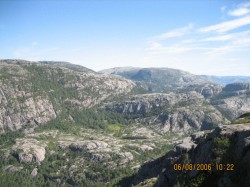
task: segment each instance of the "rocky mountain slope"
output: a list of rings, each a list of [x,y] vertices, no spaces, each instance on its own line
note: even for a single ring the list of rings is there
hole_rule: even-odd
[[[220,85],[213,84],[210,82],[205,78],[201,76],[191,74],[187,72],[179,70],[167,68],[137,68],[129,67],[121,68],[123,67],[119,67],[117,68],[109,69],[100,71],[101,73],[119,75],[128,79],[135,81],[141,85],[143,87],[150,92],[154,92],[179,91],[185,91],[191,89],[194,85],[196,88],[200,88],[206,85],[206,87],[210,86],[211,87],[219,87],[216,89],[220,89]]]
[[[209,82],[203,78],[179,70],[165,69],[158,69],[124,68],[118,68],[114,72],[125,72],[124,77],[111,72],[105,74],[97,73],[84,67],[64,62],[55,62],[49,61],[35,62],[20,60],[0,60],[0,178],[2,186],[109,186],[125,186],[132,185],[147,186],[171,184],[176,183],[186,185],[186,179],[205,181],[207,174],[198,173],[195,177],[179,173],[177,178],[171,175],[171,183],[164,178],[165,174],[161,169],[168,168],[169,159],[173,161],[180,160],[196,161],[193,150],[210,155],[205,149],[207,145],[208,137],[212,137],[211,149],[217,148],[215,140],[223,143],[222,147],[229,145],[228,141],[235,138],[239,134],[237,141],[243,141],[245,134],[244,126],[222,126],[230,123],[249,122],[248,115],[243,113],[250,111],[249,100],[249,85],[240,83],[223,86]],[[228,134],[229,140],[221,140],[220,132],[225,131],[233,131],[234,135]],[[204,141],[206,146],[202,148],[199,143]],[[223,177],[228,180],[227,176],[215,175],[219,178]],[[234,119],[241,115],[239,120]],[[231,181],[234,185],[234,177]],[[169,152],[173,147],[174,151]]]
[[[221,124],[225,124],[242,114],[250,110],[249,99],[249,87],[248,83],[236,83],[228,85],[223,88],[222,86],[210,83],[200,77],[179,70],[167,69],[160,69],[118,68],[104,71],[108,73],[102,74],[96,73],[84,67],[79,68],[78,65],[73,65],[69,63],[45,61],[41,62],[33,62],[18,60],[2,60],[0,66],[0,94],[1,100],[0,133],[17,130],[26,125],[36,125],[43,124],[55,118],[62,112],[91,107],[106,103],[106,110],[125,114],[133,119],[135,123],[152,125],[157,130],[163,132],[186,132],[196,130],[213,128]],[[151,93],[157,91],[149,90],[143,83],[150,84],[152,83],[158,87],[169,88],[174,88],[173,92],[168,89],[167,93]],[[140,90],[144,93],[148,92],[153,94],[147,94],[133,95],[133,90]],[[135,83],[131,80],[110,74],[120,74],[131,79],[136,79]],[[131,97],[122,97],[130,92]],[[116,97],[117,102],[113,102]]]
[[[221,92],[219,94],[212,98],[211,102],[216,108],[222,112],[224,116],[225,116],[230,120],[236,119],[238,117],[242,114],[248,112],[250,108],[250,83],[233,83],[225,86]]]
[[[23,125],[36,125],[43,124],[54,118],[64,110],[69,110],[72,108],[81,108],[92,107],[109,98],[127,93],[131,91],[135,85],[132,81],[117,77],[98,74],[90,71],[82,72],[72,71],[71,69],[58,67],[35,62],[16,60],[0,60],[0,67],[0,135],[6,131],[11,130],[11,131],[20,129]]]
[[[194,91],[179,94],[175,93],[161,94],[153,93],[155,94],[147,94],[135,95],[125,102],[107,105],[106,109],[111,111],[125,114],[133,117],[137,123],[141,124],[145,124],[153,127],[161,132],[169,132],[167,131],[182,133],[188,133],[189,131],[200,130],[205,130],[212,129],[220,125],[225,124],[229,122],[217,109],[206,100],[204,96]]]
[[[250,76],[215,76],[201,75],[205,78],[215,83],[225,85],[233,83],[246,82],[250,82]]]
[[[56,61],[39,61],[39,63],[50,65],[52,65],[56,67],[62,67],[66,68],[79,72],[91,72],[93,73],[94,71],[85,67],[78,65],[72,64],[68,62]]]
[[[125,125],[122,117],[113,113],[102,111],[96,111],[93,109],[85,109],[84,111],[71,113],[73,120],[62,114],[60,116],[46,124],[33,129],[26,129],[4,134],[0,136],[0,178],[2,186],[54,186],[58,185],[71,186],[79,185],[88,186],[116,186],[119,180],[137,171],[140,166],[150,158],[160,156],[170,149],[174,141],[180,138],[172,135],[162,135],[147,127],[140,125]]]
[[[147,186],[207,186],[244,186],[246,187],[250,185],[250,164],[250,149],[249,145],[250,131],[250,123],[246,124],[241,124],[229,125],[217,128],[210,133],[202,131],[185,138],[175,145],[174,149],[162,157],[149,162],[142,166],[137,174],[123,181],[122,185]]]

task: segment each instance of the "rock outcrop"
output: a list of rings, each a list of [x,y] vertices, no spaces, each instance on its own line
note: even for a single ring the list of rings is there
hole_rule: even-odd
[[[45,158],[46,151],[45,148],[47,146],[46,143],[42,143],[36,140],[37,139],[30,139],[26,138],[22,139],[17,139],[15,144],[13,145],[12,150],[18,153],[18,159],[20,163],[25,163],[34,162],[41,163]]]
[[[76,142],[71,144],[69,147],[72,151],[81,151],[86,152],[94,150],[99,150],[97,151],[105,150],[108,146],[109,145],[105,142],[101,141],[78,141]]]
[[[216,97],[212,98],[212,99],[211,103],[219,109],[228,119],[233,120],[245,113],[250,111],[250,83],[234,83],[232,84],[226,85],[223,89]]]
[[[244,83],[234,83],[226,85],[223,89],[223,91],[235,91],[246,90],[250,91],[250,82],[246,83],[248,82]]]
[[[173,150],[168,152],[167,154],[162,157],[153,160],[141,166],[137,174],[130,178],[130,182],[126,180],[126,185],[135,186],[138,184],[144,184],[145,182],[158,176],[157,181],[152,185],[157,187],[170,186],[168,187],[177,186],[249,186],[250,184],[249,177],[250,169],[250,124],[237,124],[235,125],[228,125],[217,128],[210,133],[202,131],[185,138],[181,142],[177,143]],[[119,184],[123,184],[124,180]]]
[[[34,168],[31,173],[31,176],[34,177],[38,174],[38,169],[36,168]]]
[[[223,116],[214,106],[209,103],[204,96],[194,91],[178,94],[176,93],[162,94],[158,93],[150,94],[145,94],[137,95],[132,97],[128,100],[124,102],[113,104],[107,105],[105,109],[121,113],[132,116],[135,120],[136,123],[142,123],[152,125],[157,125],[155,128],[163,132],[169,132],[167,131],[178,132],[187,132],[190,130],[209,130],[214,128],[219,125],[229,122]]]
[[[0,134],[4,134],[6,130],[14,131],[20,129],[25,125],[31,125],[33,126],[47,123],[50,120],[55,118],[64,110],[66,105],[76,109],[80,109],[96,105],[112,96],[117,96],[121,94],[125,94],[131,91],[135,85],[132,81],[119,77],[115,77],[108,75],[99,74],[92,71],[74,71],[64,67],[68,66],[51,65],[36,62],[17,60],[0,60]]]
[[[126,78],[140,83],[142,86],[144,88],[150,92],[164,92],[169,91],[184,90],[188,88],[192,85],[200,86],[209,82],[208,80],[201,76],[194,75],[187,72],[175,69],[167,68],[144,68],[122,67],[115,68],[104,70],[102,70],[101,73],[108,74],[113,74],[122,76]]]
[[[18,166],[17,168],[17,166],[9,165],[7,166],[2,169],[4,171],[2,172],[11,173],[20,172],[24,169],[23,168],[22,166]]]
[[[183,152],[178,151],[178,148],[173,154],[173,152],[166,154],[164,160],[164,170],[161,174],[158,180],[157,186],[174,186],[182,180],[186,180],[185,185],[197,183],[196,179],[200,177],[204,174],[204,176],[199,182],[210,181],[211,184],[220,184],[224,180],[229,181],[230,185],[235,186],[246,186],[250,184],[246,176],[238,176],[237,172],[245,173],[249,173],[249,161],[250,149],[249,145],[250,129],[250,124],[241,124],[237,125],[230,125],[215,129],[211,134],[207,135],[207,137],[196,146],[190,148],[190,146]],[[205,175],[205,173],[210,169],[203,169],[199,170],[198,168],[194,169],[186,170],[175,170],[173,166],[175,164],[187,164],[185,163],[194,165],[201,164],[210,164],[212,173]],[[222,164],[223,168],[221,173],[218,173],[218,168],[216,168],[216,164]],[[182,160],[185,153],[187,160]],[[233,168],[234,166],[233,170],[229,169],[228,168],[230,164]],[[217,175],[216,179],[215,180],[214,175]],[[209,179],[214,178],[213,181]],[[230,175],[227,174],[231,171]]]

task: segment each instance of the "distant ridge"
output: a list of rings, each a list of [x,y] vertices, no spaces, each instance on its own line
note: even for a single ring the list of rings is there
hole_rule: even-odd
[[[135,81],[140,84],[147,90],[150,92],[158,92],[173,91],[182,89],[184,90],[191,86],[192,85],[200,85],[211,84],[213,83],[206,78],[202,76],[192,74],[188,72],[176,69],[168,68],[149,68],[127,67],[117,67],[115,68],[108,69],[100,71],[99,70],[100,73],[109,74],[119,75],[130,80]]]
[[[153,67],[147,68],[134,67],[130,66],[127,66],[123,67],[116,67],[99,71],[101,73],[108,74],[112,74],[119,75],[132,80],[137,81],[148,81],[148,78],[146,74],[150,75],[147,73],[151,72],[151,75],[155,73],[157,74],[153,75],[158,77],[157,79],[156,77],[158,83],[161,82],[161,78],[165,78],[163,79],[170,77],[167,75],[170,75],[176,78],[179,77],[185,77],[188,75],[192,75],[196,77],[194,80],[192,80],[195,85],[197,80],[200,83],[205,81],[206,82],[214,83],[226,86],[225,85],[233,83],[241,83],[250,82],[250,76],[225,76],[205,75],[196,75],[189,73],[189,72],[177,69],[163,67],[157,68]],[[165,76],[160,78],[159,80],[159,76],[163,74],[164,71]],[[177,82],[182,79],[176,80],[178,79],[174,80],[173,80],[176,84]],[[149,78],[152,79],[153,77]]]
[[[51,65],[58,67],[64,67],[75,71],[82,72],[94,72],[94,71],[90,69],[80,65],[73,64],[68,62],[62,61],[39,61],[39,63]]]
[[[3,62],[11,64],[27,64],[38,63],[50,65],[57,67],[62,67],[70,69],[74,71],[81,72],[95,72],[95,71],[80,65],[73,64],[69,62],[63,61],[31,61],[20,59],[0,59],[0,62]]]
[[[232,83],[246,82],[250,82],[250,76],[216,76],[210,75],[212,76],[206,75],[201,75],[211,81],[219,84],[226,85]]]

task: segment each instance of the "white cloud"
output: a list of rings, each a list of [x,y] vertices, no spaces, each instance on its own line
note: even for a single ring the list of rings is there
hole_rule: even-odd
[[[234,39],[229,43],[225,45],[221,45],[217,47],[214,47],[206,51],[205,54],[210,55],[217,55],[228,54],[234,52],[247,52],[249,51],[250,43],[250,38],[246,39],[247,38],[240,39],[242,38],[237,38],[239,39]]]
[[[239,38],[232,43],[235,45],[237,45],[237,47],[241,47],[241,48],[245,47],[249,47],[250,45],[250,38]]]
[[[250,2],[244,2],[246,3],[242,3],[238,5],[237,6],[235,9],[228,11],[228,15],[233,16],[243,16],[249,13],[250,13],[250,8],[249,10],[250,6]]]
[[[195,50],[195,47],[187,45],[186,46],[180,43],[177,43],[173,45],[169,46],[164,46],[158,42],[150,42],[150,46],[145,50],[151,53],[150,54],[154,55],[167,54],[174,54],[181,53],[193,50],[194,48]]]
[[[203,39],[199,40],[202,42],[206,42],[219,41],[228,41],[232,39],[232,35],[228,34],[229,35],[223,35],[210,37]]]
[[[247,31],[231,33],[232,34],[222,35],[216,36],[202,39],[200,42],[205,42],[206,46],[213,46],[211,47],[213,48],[206,50],[205,54],[210,55],[215,55],[228,54],[232,52],[238,52],[249,51],[250,43],[250,30],[247,30]],[[214,42],[218,42],[216,44],[212,43]]]
[[[207,52],[203,53],[210,56],[219,55],[225,54],[235,49],[235,46],[231,45],[225,45],[223,46],[218,47],[210,48],[212,49],[205,51]]]
[[[166,32],[162,34],[152,37],[151,39],[159,41],[165,40],[170,38],[179,37],[180,37],[184,35],[190,30],[193,28],[193,24],[189,23],[191,24],[189,24],[186,26],[182,28],[171,30],[173,31]]]
[[[239,8],[228,12],[229,15],[234,16],[242,16],[248,14],[250,11],[248,8]]]
[[[222,42],[229,41],[231,42],[236,41],[241,39],[242,40],[248,40],[250,37],[250,30],[246,30],[246,31],[231,33],[232,34],[217,35],[201,39],[200,42]]]
[[[194,33],[193,35],[189,35],[190,38],[181,38],[176,40],[171,43],[165,44],[164,45],[159,41],[155,41],[149,42],[149,46],[146,50],[149,54],[153,55],[176,54],[184,54],[187,52],[197,54],[203,54],[207,56],[222,55],[228,54],[232,52],[237,52],[250,50],[250,30],[245,30],[247,31],[236,32],[228,34],[209,33],[210,37],[207,37],[207,34],[201,33]]]
[[[249,39],[250,37],[250,30],[245,30],[247,31],[238,32],[230,33],[232,34],[217,35],[210,37],[199,40],[202,42],[218,42],[222,41],[220,42],[227,41],[234,42],[240,40],[245,40],[245,41]]]
[[[214,25],[206,27],[200,28],[198,31],[198,32],[203,33],[212,32],[216,32],[221,33],[226,32],[231,30],[236,29],[243,26],[248,25],[250,24],[250,16],[247,16],[240,18],[229,21],[224,22]]]
[[[211,69],[215,66],[219,66],[223,69],[227,65],[235,63],[245,63],[248,61],[246,57],[250,48],[250,31],[249,27],[250,23],[250,15],[244,15],[244,16],[232,19],[228,21],[221,22],[217,24],[203,27],[194,30],[192,24],[185,27],[173,30],[151,38],[145,51],[149,58],[153,62],[157,61],[162,61],[162,63],[169,62],[169,67],[174,66],[177,64],[182,64],[178,67],[184,67],[192,69],[194,67],[189,67],[187,61],[197,62],[197,67],[204,68],[204,72],[208,70],[208,65],[200,65],[201,60],[205,63],[214,63],[214,66],[211,65]],[[222,7],[221,11],[229,15],[228,7]],[[242,8],[247,8],[249,3],[236,8],[238,12]],[[231,11],[232,14],[236,14],[236,9]],[[217,70],[211,70],[212,73]],[[173,59],[178,58],[178,61]],[[172,40],[166,40],[170,38]],[[218,72],[219,74],[224,72]]]

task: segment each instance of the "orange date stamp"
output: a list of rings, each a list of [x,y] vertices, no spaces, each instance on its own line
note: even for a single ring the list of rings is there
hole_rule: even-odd
[[[220,170],[233,171],[234,169],[234,164],[174,164],[173,167],[174,170],[179,171],[186,170],[184,171],[198,170],[205,171]]]

